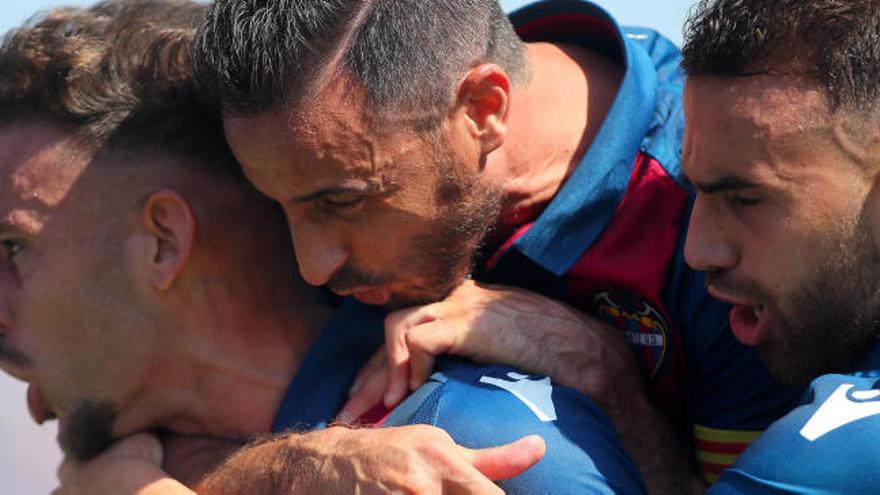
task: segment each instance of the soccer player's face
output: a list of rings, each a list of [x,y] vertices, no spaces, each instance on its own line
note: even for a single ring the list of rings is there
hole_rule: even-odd
[[[142,356],[156,343],[147,338],[132,343],[130,331],[136,315],[124,304],[131,291],[124,265],[124,245],[112,234],[117,230],[110,218],[127,218],[119,212],[111,213],[101,205],[110,193],[97,181],[87,180],[89,157],[77,151],[71,135],[47,124],[34,122],[0,126],[0,366],[7,372],[29,383],[27,402],[34,420],[41,422],[52,417],[59,418],[59,439],[65,451],[74,458],[87,458],[97,453],[113,439],[116,412],[143,382],[143,366],[135,373],[136,363],[143,363]]]
[[[487,230],[495,223],[501,204],[501,192],[480,176],[480,150],[466,139],[456,138],[464,133],[445,124],[438,128],[417,133],[412,122],[394,122],[384,126],[369,125],[361,102],[347,93],[348,87],[342,84],[329,88],[301,111],[274,110],[254,117],[226,118],[225,125],[227,137],[248,178],[264,193],[279,202],[286,213],[301,274],[312,285],[326,285],[339,295],[351,295],[365,303],[393,307],[436,301],[450,292],[469,272],[474,254]]]
[[[685,91],[687,128],[682,157],[684,172],[698,191],[691,218],[685,253],[689,265],[706,272],[710,294],[734,305],[729,317],[732,331],[741,342],[758,346],[766,364],[780,379],[801,384],[822,373],[846,370],[876,332],[872,322],[880,313],[876,296],[880,269],[863,205],[872,183],[868,172],[854,161],[857,139],[831,117],[819,87],[794,76],[759,76],[746,78],[692,78]]]

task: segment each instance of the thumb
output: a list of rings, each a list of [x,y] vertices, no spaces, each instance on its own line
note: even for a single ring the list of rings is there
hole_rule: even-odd
[[[542,458],[546,451],[546,445],[543,439],[537,435],[531,435],[506,445],[478,450],[473,450],[458,446],[460,453],[479,471],[488,478],[492,480],[501,480],[511,478],[520,474],[530,468]]]
[[[119,440],[103,453],[102,457],[109,459],[131,458],[145,461],[157,467],[161,467],[164,458],[164,454],[161,442],[155,435],[148,433],[138,433]]]

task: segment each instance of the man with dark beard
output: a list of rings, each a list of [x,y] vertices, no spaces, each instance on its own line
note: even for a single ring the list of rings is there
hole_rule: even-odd
[[[332,423],[358,368],[381,343],[384,312],[350,300],[335,305],[325,291],[309,286],[298,276],[282,212],[247,183],[224,141],[219,116],[204,107],[193,88],[187,50],[206,5],[184,0],[111,0],[87,9],[57,9],[10,33],[0,45],[0,366],[28,383],[27,403],[36,422],[59,419],[60,442],[69,460],[60,471],[61,493],[144,493],[143,489],[189,491],[159,470],[162,460],[170,473],[208,493],[336,493],[390,491],[410,492],[501,493],[489,479],[513,478],[499,482],[505,490],[529,493],[643,493],[639,472],[622,448],[608,419],[594,404],[577,392],[505,367],[447,361],[431,383],[415,392],[429,399],[418,409],[392,411],[388,423],[421,425],[381,429],[333,427],[302,434],[290,431],[319,429]],[[231,450],[257,435],[282,434],[243,450],[206,476]],[[455,445],[453,438],[472,448],[494,446],[526,435],[533,435],[499,449],[475,451]],[[166,443],[163,451],[157,440],[145,432],[158,432]]]
[[[873,0],[704,0],[688,24],[683,64],[689,77],[684,95],[688,127],[683,150],[684,173],[699,191],[690,222],[685,255],[690,265],[706,272],[708,288],[714,296],[732,304],[731,327],[738,340],[758,348],[764,361],[779,378],[802,386],[813,380],[801,406],[770,427],[721,478],[712,493],[877,493],[880,458],[880,183],[880,44],[880,4]]]
[[[389,389],[364,380],[347,412],[358,412],[372,405],[364,396],[394,405],[415,387],[406,375],[413,369],[416,385],[432,374],[423,353],[406,354],[407,343],[432,344],[431,350],[486,362],[501,362],[549,376],[589,395],[609,414],[653,491],[677,493],[703,489],[693,466],[710,482],[769,423],[793,405],[794,395],[773,384],[753,350],[739,344],[726,327],[729,308],[707,295],[701,274],[685,266],[681,249],[692,195],[679,174],[682,81],[677,48],[651,30],[620,28],[604,10],[585,0],[536,1],[506,17],[497,0],[299,0],[217,0],[197,38],[194,60],[200,87],[223,107],[226,137],[252,184],[282,205],[289,221],[300,270],[306,281],[370,304],[405,309],[387,319]],[[548,296],[545,304],[524,304],[518,292],[484,284],[516,286]],[[575,308],[559,311],[560,301]]]

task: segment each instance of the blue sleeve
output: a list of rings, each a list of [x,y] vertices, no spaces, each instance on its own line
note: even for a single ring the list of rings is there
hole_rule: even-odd
[[[497,366],[483,367],[459,361],[443,363],[427,385],[395,410],[384,425],[417,424],[435,425],[446,431],[460,444],[470,448],[490,447],[514,441],[526,435],[539,434],[547,444],[546,456],[523,475],[498,483],[507,493],[593,494],[637,494],[645,492],[640,473],[622,446],[610,420],[590,400],[571,389],[552,385],[549,378],[526,376],[506,367]]]
[[[859,494],[876,494],[880,488],[880,394],[877,377],[842,375],[826,375],[814,381],[802,404],[772,426],[743,454],[732,468],[723,473],[718,483],[710,490],[710,494],[827,494],[836,493]]]

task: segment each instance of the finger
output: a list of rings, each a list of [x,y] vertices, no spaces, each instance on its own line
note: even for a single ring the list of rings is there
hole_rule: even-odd
[[[459,446],[460,452],[474,467],[488,478],[494,480],[501,480],[510,478],[518,475],[530,468],[542,458],[546,452],[546,444],[540,436],[531,435],[506,445],[486,449],[474,450]]]
[[[463,477],[459,476],[443,481],[442,488],[442,493],[450,495],[503,495],[504,491],[493,482],[481,474],[472,467],[467,465],[468,475]]]
[[[448,353],[453,347],[456,341],[456,337],[453,332],[452,326],[443,320],[438,320],[413,327],[405,336],[406,343],[410,354],[410,365],[409,388],[415,390],[427,381],[433,371],[436,356]]]
[[[117,458],[133,458],[145,461],[157,467],[161,467],[164,457],[162,445],[160,441],[155,435],[148,433],[139,433],[123,438],[114,444],[100,456],[106,459]]]
[[[348,401],[337,416],[338,420],[345,423],[351,423],[378,404],[382,402],[387,385],[389,372],[387,367],[383,367],[376,370],[373,375],[367,378],[363,385]]]
[[[376,351],[358,373],[349,390],[348,394],[351,398],[361,388],[368,378],[372,377],[376,372],[386,367],[387,357],[387,351],[384,346]]]
[[[389,378],[383,401],[385,406],[389,408],[398,403],[405,397],[409,388],[410,364],[410,356],[406,341],[406,333],[414,326],[431,321],[435,319],[430,313],[432,305],[410,308],[391,313],[387,316],[385,322],[385,332]]]

